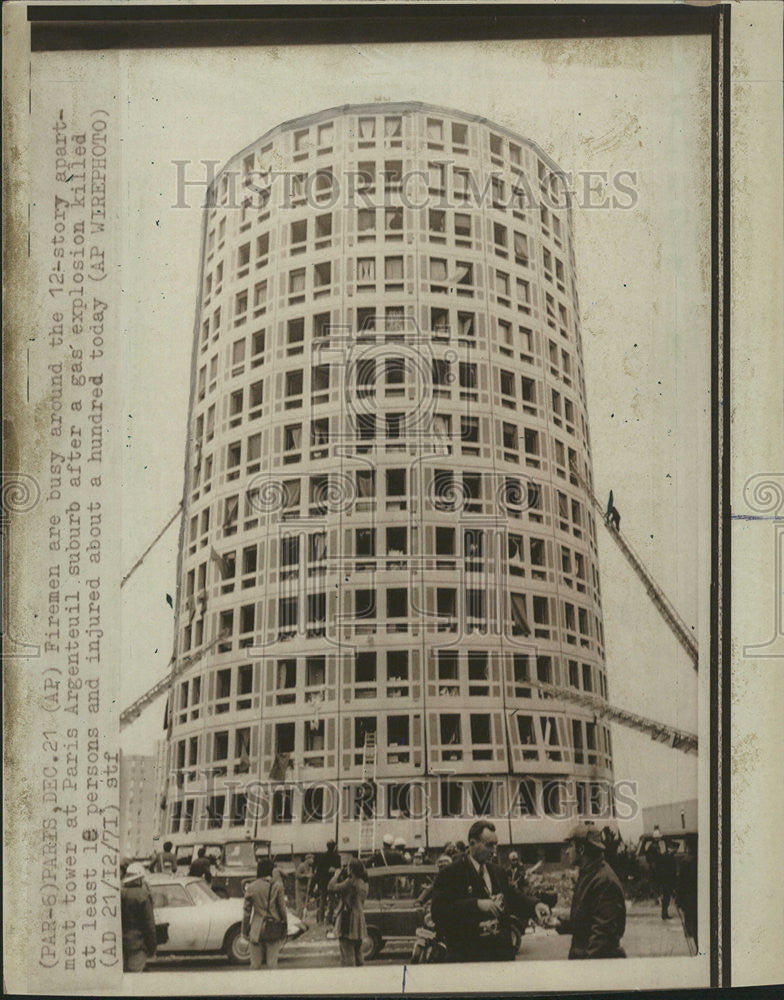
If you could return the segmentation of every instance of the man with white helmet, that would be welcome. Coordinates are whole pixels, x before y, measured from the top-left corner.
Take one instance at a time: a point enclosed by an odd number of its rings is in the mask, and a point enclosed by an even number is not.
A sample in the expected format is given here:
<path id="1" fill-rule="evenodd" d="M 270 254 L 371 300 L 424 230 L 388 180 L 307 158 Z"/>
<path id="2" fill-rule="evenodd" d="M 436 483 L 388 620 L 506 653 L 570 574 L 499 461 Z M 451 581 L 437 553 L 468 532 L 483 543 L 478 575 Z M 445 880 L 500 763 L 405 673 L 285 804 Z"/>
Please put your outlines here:
<path id="1" fill-rule="evenodd" d="M 511 886 L 522 891 L 525 884 L 525 867 L 521 864 L 518 851 L 511 851 L 508 856 L 508 864 L 506 867 L 507 875 Z"/>
<path id="2" fill-rule="evenodd" d="M 381 850 L 375 852 L 368 863 L 367 867 L 381 867 L 404 864 L 405 862 L 403 855 L 394 847 L 395 842 L 392 834 L 385 834 L 383 837 L 383 845 Z"/>
<path id="3" fill-rule="evenodd" d="M 425 886 L 416 901 L 418 905 L 424 906 L 431 900 L 435 878 L 429 884 Z M 441 854 L 436 861 L 436 865 L 439 871 L 444 868 L 448 867 L 453 861 L 448 854 Z"/>
<path id="4" fill-rule="evenodd" d="M 121 888 L 121 913 L 124 971 L 137 972 L 143 971 L 148 957 L 153 957 L 157 950 L 157 943 L 155 921 L 151 895 L 148 886 L 144 880 L 145 870 L 141 864 L 124 859 L 120 862 Z"/>

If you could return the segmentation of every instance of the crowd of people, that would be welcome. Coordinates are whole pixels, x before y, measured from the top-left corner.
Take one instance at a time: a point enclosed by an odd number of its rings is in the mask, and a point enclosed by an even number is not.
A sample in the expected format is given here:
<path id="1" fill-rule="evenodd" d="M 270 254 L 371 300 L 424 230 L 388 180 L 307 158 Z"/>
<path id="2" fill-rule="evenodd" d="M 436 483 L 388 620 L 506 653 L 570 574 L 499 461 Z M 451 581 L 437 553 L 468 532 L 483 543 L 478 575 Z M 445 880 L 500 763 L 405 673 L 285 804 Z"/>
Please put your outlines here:
<path id="1" fill-rule="evenodd" d="M 625 901 L 620 882 L 604 856 L 605 844 L 599 831 L 589 825 L 576 828 L 568 838 L 567 859 L 579 872 L 569 919 L 553 920 L 548 898 L 531 894 L 526 885 L 526 870 L 516 850 L 509 853 L 506 866 L 495 861 L 498 838 L 492 822 L 478 819 L 468 830 L 468 842 L 448 843 L 435 860 L 437 872 L 416 898 L 420 905 L 429 906 L 436 931 L 445 946 L 444 960 L 454 962 L 513 960 L 516 952 L 511 918 L 515 917 L 524 926 L 531 920 L 571 936 L 570 958 L 625 957 L 620 943 L 625 929 Z M 343 867 L 334 842 L 330 841 L 325 852 L 305 859 L 296 872 L 298 906 L 306 907 L 311 886 L 317 899 L 317 920 L 330 928 L 326 936 L 338 938 L 342 965 L 363 965 L 361 944 L 366 932 L 364 905 L 369 891 L 367 869 L 427 863 L 427 855 L 422 847 L 411 853 L 402 839 L 385 835 L 381 848 L 364 863 L 355 859 Z"/>
<path id="2" fill-rule="evenodd" d="M 325 926 L 327 938 L 338 940 L 342 965 L 363 965 L 362 942 L 366 936 L 365 903 L 370 885 L 367 869 L 435 863 L 436 871 L 416 897 L 417 904 L 428 907 L 447 962 L 512 960 L 515 953 L 512 918 L 524 927 L 531 921 L 571 936 L 570 959 L 626 957 L 621 944 L 625 929 L 624 864 L 630 853 L 616 832 L 589 824 L 575 826 L 565 844 L 565 861 L 578 872 L 568 919 L 552 919 L 551 910 L 556 895 L 533 891 L 528 879 L 542 863 L 526 868 L 516 850 L 509 851 L 504 866 L 496 861 L 498 838 L 492 821 L 479 819 L 468 829 L 467 842 L 449 843 L 434 856 L 421 847 L 410 851 L 403 838 L 384 835 L 381 847 L 366 862 L 353 858 L 345 865 L 334 840 L 328 841 L 324 852 L 307 854 L 294 870 L 294 911 L 300 919 L 313 910 L 317 923 Z M 251 969 L 274 968 L 287 931 L 287 906 L 283 876 L 271 858 L 258 860 L 256 879 L 245 887 L 242 933 L 250 943 Z M 660 898 L 662 919 L 668 919 L 672 899 L 676 901 L 686 934 L 696 946 L 696 856 L 688 854 L 677 869 L 672 849 L 659 836 L 644 851 L 649 873 Z M 124 862 L 121 867 L 124 964 L 127 971 L 140 971 L 156 950 L 155 927 L 149 890 L 144 880 L 145 869 L 140 864 Z M 152 871 L 177 872 L 177 860 L 168 841 L 149 863 Z M 189 875 L 212 881 L 210 860 L 203 846 L 189 865 Z"/>

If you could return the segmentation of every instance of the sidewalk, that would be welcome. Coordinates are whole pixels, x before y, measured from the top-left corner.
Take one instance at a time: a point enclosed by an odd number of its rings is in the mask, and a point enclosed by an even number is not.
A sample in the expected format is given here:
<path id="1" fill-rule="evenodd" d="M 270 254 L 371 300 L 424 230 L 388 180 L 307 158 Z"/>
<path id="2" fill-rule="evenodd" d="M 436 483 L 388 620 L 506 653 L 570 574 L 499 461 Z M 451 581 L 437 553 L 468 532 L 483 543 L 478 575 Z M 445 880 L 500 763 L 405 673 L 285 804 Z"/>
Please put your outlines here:
<path id="1" fill-rule="evenodd" d="M 658 957 L 689 956 L 689 949 L 677 911 L 673 905 L 670 909 L 673 918 L 665 921 L 661 919 L 659 906 L 653 901 L 633 902 L 627 900 L 627 917 L 625 934 L 621 943 L 628 957 Z M 568 958 L 571 939 L 568 935 L 559 935 L 554 930 L 537 927 L 534 932 L 525 934 L 516 961 L 564 960 Z M 287 943 L 283 951 L 289 960 L 310 956 L 338 961 L 338 941 L 326 939 L 327 927 L 314 921 L 305 935 L 296 941 Z M 379 958 L 382 961 L 398 961 L 403 964 L 410 956 L 411 945 L 388 942 Z"/>
<path id="2" fill-rule="evenodd" d="M 654 901 L 635 902 L 627 901 L 627 916 L 625 933 L 621 943 L 628 957 L 658 957 L 689 956 L 689 949 L 677 911 L 674 906 L 670 907 L 671 919 L 662 921 L 659 907 Z M 559 935 L 554 930 L 537 928 L 534 934 L 525 934 L 516 960 L 544 960 L 567 959 L 571 938 L 566 935 Z"/>

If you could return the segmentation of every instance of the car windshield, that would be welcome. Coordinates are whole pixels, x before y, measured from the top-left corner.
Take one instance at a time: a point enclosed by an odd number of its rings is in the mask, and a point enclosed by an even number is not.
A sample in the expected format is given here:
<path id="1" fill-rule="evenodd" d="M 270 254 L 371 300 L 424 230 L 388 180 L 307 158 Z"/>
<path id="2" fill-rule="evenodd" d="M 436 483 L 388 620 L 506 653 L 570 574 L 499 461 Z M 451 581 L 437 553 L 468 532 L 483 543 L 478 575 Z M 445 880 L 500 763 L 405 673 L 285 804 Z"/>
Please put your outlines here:
<path id="1" fill-rule="evenodd" d="M 435 873 L 431 871 L 420 872 L 413 868 L 409 873 L 371 877 L 369 894 L 371 898 L 382 899 L 415 900 L 425 887 L 434 881 Z"/>
<path id="2" fill-rule="evenodd" d="M 174 883 L 164 883 L 166 884 L 154 883 L 151 888 L 151 896 L 154 909 L 170 908 L 174 908 L 193 905 L 192 900 L 182 884 Z"/>
<path id="3" fill-rule="evenodd" d="M 200 880 L 188 883 L 187 888 L 188 893 L 195 905 L 202 905 L 216 901 L 219 898 L 205 882 Z"/>
<path id="4" fill-rule="evenodd" d="M 225 850 L 225 865 L 228 867 L 245 867 L 255 869 L 256 865 L 256 856 L 253 842 L 236 842 L 227 844 Z"/>

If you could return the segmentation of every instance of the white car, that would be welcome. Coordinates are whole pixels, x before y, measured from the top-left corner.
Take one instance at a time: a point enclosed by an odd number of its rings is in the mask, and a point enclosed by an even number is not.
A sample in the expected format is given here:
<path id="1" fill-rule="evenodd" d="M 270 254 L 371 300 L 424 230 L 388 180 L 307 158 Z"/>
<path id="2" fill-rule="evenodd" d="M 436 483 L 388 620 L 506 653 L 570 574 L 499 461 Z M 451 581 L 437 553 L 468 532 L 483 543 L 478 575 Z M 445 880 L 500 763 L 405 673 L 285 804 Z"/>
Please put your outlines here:
<path id="1" fill-rule="evenodd" d="M 250 961 L 248 941 L 242 936 L 243 898 L 219 898 L 202 878 L 150 872 L 146 878 L 152 897 L 159 942 L 157 956 L 190 953 L 208 954 L 224 952 L 231 963 L 240 964 Z M 288 915 L 288 940 L 298 937 L 308 928 L 290 909 Z"/>

